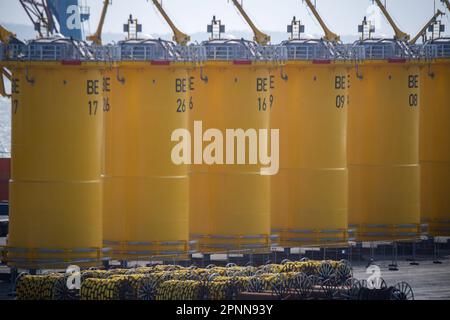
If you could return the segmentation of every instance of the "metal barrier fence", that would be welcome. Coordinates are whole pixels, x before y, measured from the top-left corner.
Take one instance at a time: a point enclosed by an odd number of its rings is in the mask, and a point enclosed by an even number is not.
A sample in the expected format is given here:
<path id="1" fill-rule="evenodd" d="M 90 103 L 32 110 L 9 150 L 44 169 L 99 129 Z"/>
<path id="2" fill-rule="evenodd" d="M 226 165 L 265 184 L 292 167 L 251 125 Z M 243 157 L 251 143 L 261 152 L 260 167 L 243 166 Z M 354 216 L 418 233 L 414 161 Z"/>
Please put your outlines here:
<path id="1" fill-rule="evenodd" d="M 320 60 L 337 58 L 338 55 L 333 45 L 329 43 L 323 41 L 311 40 L 301 40 L 297 41 L 286 41 L 281 44 L 286 47 L 287 50 L 288 60 Z"/>
<path id="2" fill-rule="evenodd" d="M 290 60 L 358 60 L 365 58 L 365 48 L 361 46 L 357 46 L 350 44 L 332 43 L 320 40 L 302 40 L 300 41 L 287 41 L 282 43 L 282 47 L 286 48 L 287 59 Z"/>
<path id="3" fill-rule="evenodd" d="M 421 55 L 427 59 L 446 58 L 450 58 L 450 40 L 448 43 L 434 44 L 427 44 L 422 47 L 422 50 Z"/>
<path id="4" fill-rule="evenodd" d="M 95 60 L 95 57 L 90 50 L 90 48 L 86 43 L 64 38 L 45 38 L 31 41 L 25 46 L 24 55 L 25 55 L 24 60 L 43 61 L 75 60 Z"/>
<path id="5" fill-rule="evenodd" d="M 403 42 L 390 39 L 369 39 L 365 40 L 356 42 L 353 46 L 356 48 L 360 48 L 357 54 L 359 55 L 358 59 L 363 60 L 377 60 L 396 59 L 400 59 L 417 58 L 418 56 L 414 54 L 414 52 L 410 46 Z"/>
<path id="6" fill-rule="evenodd" d="M 122 41 L 115 45 L 97 46 L 65 38 L 54 37 L 32 40 L 27 43 L 16 42 L 8 44 L 0 43 L 0 60 L 37 61 L 165 61 L 198 62 L 206 60 L 225 61 L 241 60 L 252 61 L 320 60 L 374 60 L 423 58 L 427 59 L 450 58 L 450 38 L 437 39 L 423 45 L 411 45 L 391 39 L 370 39 L 358 41 L 353 44 L 337 44 L 319 40 L 304 40 L 286 41 L 279 45 L 272 45 L 262 46 L 248 40 L 218 40 L 206 41 L 199 45 L 180 46 L 169 41 L 158 39 L 132 40 Z"/>
<path id="7" fill-rule="evenodd" d="M 240 39 L 242 40 L 215 40 L 204 42 L 203 41 L 202 46 L 205 50 L 207 60 L 220 61 L 231 61 L 235 60 L 256 61 L 283 61 L 287 59 L 287 51 L 286 47 L 273 45 L 263 46 L 257 44 L 251 41 Z"/>
<path id="8" fill-rule="evenodd" d="M 259 48 L 260 52 L 260 56 L 261 56 L 263 60 L 274 61 L 280 62 L 285 61 L 288 59 L 288 51 L 286 47 L 278 45 L 269 45 L 265 46 L 262 46 Z"/>
<path id="9" fill-rule="evenodd" d="M 206 50 L 204 47 L 197 45 L 192 45 L 188 46 L 178 46 L 177 49 L 180 53 L 182 56 L 187 57 L 188 61 L 194 62 L 198 62 L 203 61 L 206 59 Z"/>
<path id="10" fill-rule="evenodd" d="M 3 60 L 37 61 L 53 61 L 76 60 L 84 61 L 97 60 L 98 58 L 92 53 L 91 48 L 86 43 L 64 38 L 44 38 L 42 39 L 34 40 L 30 41 L 26 44 L 22 43 L 12 43 L 7 45 L 3 45 Z"/>
<path id="11" fill-rule="evenodd" d="M 1 43 L 0 52 L 0 60 L 7 60 L 32 61 L 152 61 L 156 60 L 167 61 L 187 61 L 194 62 L 206 60 L 206 49 L 200 45 L 180 46 L 176 45 L 171 42 L 162 40 L 131 40 L 120 42 L 116 45 L 112 45 L 98 46 L 94 45 L 90 46 L 85 43 L 62 38 L 51 38 L 30 41 L 26 44 L 20 44 L 16 43 L 7 45 Z"/>
<path id="12" fill-rule="evenodd" d="M 205 59 L 206 54 L 204 48 L 197 45 L 184 46 L 180 46 L 168 41 L 158 39 L 156 40 L 150 39 L 144 40 L 134 40 L 120 41 L 113 51 L 114 60 L 119 61 L 197 61 L 201 61 Z"/>

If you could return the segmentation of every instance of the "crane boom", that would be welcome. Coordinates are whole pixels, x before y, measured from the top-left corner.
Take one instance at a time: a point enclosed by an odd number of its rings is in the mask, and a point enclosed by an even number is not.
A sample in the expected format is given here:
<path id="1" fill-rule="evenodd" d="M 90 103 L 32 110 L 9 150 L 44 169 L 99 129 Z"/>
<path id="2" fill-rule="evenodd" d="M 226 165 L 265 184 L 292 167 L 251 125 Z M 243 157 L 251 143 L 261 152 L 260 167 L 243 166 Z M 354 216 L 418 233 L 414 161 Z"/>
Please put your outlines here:
<path id="1" fill-rule="evenodd" d="M 449 11 L 450 11 L 450 1 L 448 0 L 440 0 L 444 3 L 445 3 L 446 6 Z"/>
<path id="2" fill-rule="evenodd" d="M 444 14 L 442 11 L 438 10 L 436 13 L 430 20 L 419 32 L 410 42 L 410 44 L 415 44 L 421 36 L 425 33 L 427 29 L 430 25 L 434 24 L 438 17 L 442 16 Z"/>
<path id="3" fill-rule="evenodd" d="M 33 24 L 40 37 L 47 36 L 59 32 L 56 27 L 53 18 L 53 16 L 48 5 L 47 0 L 19 0 L 27 15 Z M 47 34 L 43 34 L 41 27 L 45 29 L 46 33 Z"/>
<path id="4" fill-rule="evenodd" d="M 9 97 L 9 93 L 8 95 L 5 89 L 5 86 L 3 76 L 3 68 L 0 68 L 0 96 L 5 97 Z"/>
<path id="5" fill-rule="evenodd" d="M 309 8 L 312 12 L 316 19 L 317 19 L 323 30 L 325 35 L 324 38 L 325 40 L 333 42 L 339 42 L 340 40 L 340 36 L 332 32 L 327 26 L 319 14 L 315 7 L 310 0 L 305 0 L 306 3 Z"/>
<path id="6" fill-rule="evenodd" d="M 12 38 L 16 38 L 16 35 L 13 33 L 9 31 L 2 26 L 0 24 L 0 41 L 6 44 L 10 43 L 9 42 Z"/>
<path id="7" fill-rule="evenodd" d="M 107 12 L 108 7 L 110 3 L 110 0 L 104 0 L 103 5 L 103 7 L 100 19 L 97 28 L 96 32 L 92 35 L 87 37 L 87 40 L 91 41 L 95 44 L 98 45 L 102 45 L 102 32 Z"/>
<path id="8" fill-rule="evenodd" d="M 3 42 L 4 44 L 8 44 L 11 40 L 12 39 L 16 38 L 16 35 L 6 29 L 2 26 L 0 24 L 0 42 Z M 4 82 L 4 76 L 9 79 L 10 79 L 9 75 L 6 70 L 2 67 L 0 67 L 0 96 L 7 97 L 11 96 L 10 95 L 6 93 Z"/>
<path id="9" fill-rule="evenodd" d="M 259 44 L 262 45 L 266 45 L 270 43 L 271 37 L 268 35 L 264 33 L 259 30 L 245 11 L 242 6 L 239 2 L 238 0 L 232 0 L 234 4 L 237 8 L 240 13 L 243 17 L 252 30 L 254 34 L 254 41 Z"/>
<path id="10" fill-rule="evenodd" d="M 386 18 L 393 29 L 395 33 L 395 39 L 401 41 L 405 41 L 405 42 L 409 41 L 410 37 L 408 34 L 400 30 L 400 29 L 396 24 L 385 7 L 381 2 L 380 0 L 375 0 L 378 6 L 381 10 Z"/>
<path id="11" fill-rule="evenodd" d="M 178 29 L 165 11 L 162 6 L 159 2 L 158 0 L 152 0 L 153 3 L 163 17 L 166 21 L 172 30 L 173 34 L 173 41 L 180 45 L 187 45 L 187 44 L 190 40 L 190 36 L 182 32 Z"/>

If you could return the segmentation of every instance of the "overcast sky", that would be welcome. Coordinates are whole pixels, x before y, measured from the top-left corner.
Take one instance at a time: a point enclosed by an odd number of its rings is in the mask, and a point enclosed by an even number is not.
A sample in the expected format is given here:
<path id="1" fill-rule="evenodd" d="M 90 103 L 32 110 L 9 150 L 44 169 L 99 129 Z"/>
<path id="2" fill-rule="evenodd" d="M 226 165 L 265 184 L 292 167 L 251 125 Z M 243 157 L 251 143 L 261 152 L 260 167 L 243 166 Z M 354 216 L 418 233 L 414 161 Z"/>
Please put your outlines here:
<path id="1" fill-rule="evenodd" d="M 204 32 L 214 14 L 226 24 L 227 30 L 249 30 L 247 26 L 234 7 L 231 1 L 227 0 L 163 0 L 163 5 L 181 30 L 187 33 Z M 243 0 L 244 6 L 261 30 L 285 32 L 286 26 L 291 20 L 294 15 L 306 25 L 306 34 L 321 34 L 321 30 L 301 0 Z M 156 11 L 152 3 L 145 0 L 113 0 L 105 24 L 104 33 L 121 33 L 123 25 L 131 12 L 143 25 L 143 34 L 168 34 L 170 30 Z M 342 35 L 350 35 L 357 34 L 357 26 L 366 14 L 368 7 L 372 5 L 372 0 L 316 0 L 318 9 L 326 22 L 333 31 Z M 400 27 L 410 34 L 414 34 L 433 16 L 435 4 L 438 8 L 443 8 L 439 0 L 386 0 L 388 9 Z M 0 0 L 0 23 L 10 23 L 29 24 L 28 19 L 20 5 L 18 0 Z M 86 32 L 94 31 L 100 14 L 103 0 L 79 0 L 84 4 L 90 6 L 91 10 L 90 28 Z M 391 30 L 383 17 L 381 27 L 377 31 L 377 35 L 393 35 Z M 449 25 L 448 14 L 443 20 Z"/>

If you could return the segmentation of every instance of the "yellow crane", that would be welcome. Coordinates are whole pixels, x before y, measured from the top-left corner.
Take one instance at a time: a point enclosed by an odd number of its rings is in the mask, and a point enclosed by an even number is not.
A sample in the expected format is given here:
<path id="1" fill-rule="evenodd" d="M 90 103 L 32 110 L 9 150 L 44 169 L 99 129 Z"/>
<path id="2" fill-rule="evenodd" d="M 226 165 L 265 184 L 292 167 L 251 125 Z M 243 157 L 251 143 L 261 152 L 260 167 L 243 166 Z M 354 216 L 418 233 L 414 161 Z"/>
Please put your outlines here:
<path id="1" fill-rule="evenodd" d="M 172 30 L 173 34 L 173 39 L 177 44 L 185 46 L 190 40 L 190 36 L 182 32 L 178 29 L 165 11 L 162 6 L 159 2 L 158 0 L 152 0 L 153 3 L 163 17 L 166 21 Z"/>
<path id="2" fill-rule="evenodd" d="M 442 3 L 445 3 L 446 6 L 449 11 L 450 11 L 450 1 L 448 0 L 441 0 Z"/>
<path id="3" fill-rule="evenodd" d="M 437 18 L 445 14 L 441 11 L 439 9 L 436 13 L 430 20 L 419 32 L 410 42 L 410 44 L 415 44 L 422 35 L 426 32 L 428 27 L 436 22 Z"/>
<path id="4" fill-rule="evenodd" d="M 0 66 L 0 96 L 9 97 L 10 97 L 10 94 L 7 94 L 5 89 L 4 80 L 4 76 L 11 81 L 11 76 L 9 72 L 4 68 Z M 0 25 L 0 42 L 5 43 L 3 44 L 8 44 L 11 40 L 16 39 L 16 35 L 3 27 L 3 26 Z"/>
<path id="5" fill-rule="evenodd" d="M 16 38 L 16 35 L 13 33 L 9 31 L 2 26 L 0 24 L 0 41 L 6 44 L 8 44 L 11 39 Z"/>
<path id="6" fill-rule="evenodd" d="M 4 81 L 4 75 L 10 82 L 11 80 L 11 75 L 5 68 L 1 67 L 0 68 L 0 96 L 6 97 L 10 97 L 11 95 L 6 92 Z"/>
<path id="7" fill-rule="evenodd" d="M 309 8 L 312 12 L 316 19 L 317 19 L 323 30 L 325 35 L 323 39 L 324 39 L 331 42 L 339 42 L 340 40 L 340 36 L 332 32 L 327 26 L 321 17 L 313 4 L 310 0 L 304 0 Z"/>
<path id="8" fill-rule="evenodd" d="M 103 5 L 103 7 L 100 19 L 96 32 L 92 35 L 87 37 L 87 40 L 91 41 L 96 45 L 102 45 L 102 32 L 107 12 L 108 7 L 110 3 L 110 0 L 104 0 Z"/>
<path id="9" fill-rule="evenodd" d="M 396 24 L 390 15 L 386 8 L 381 2 L 380 0 L 374 0 L 383 13 L 386 18 L 393 29 L 395 33 L 394 39 L 401 41 L 408 42 L 410 38 L 410 35 L 400 30 L 400 29 Z"/>
<path id="10" fill-rule="evenodd" d="M 268 35 L 264 33 L 259 30 L 245 11 L 242 6 L 239 2 L 238 0 L 232 0 L 233 3 L 236 7 L 245 20 L 252 30 L 254 34 L 254 41 L 259 44 L 262 45 L 266 45 L 270 43 L 271 37 Z"/>

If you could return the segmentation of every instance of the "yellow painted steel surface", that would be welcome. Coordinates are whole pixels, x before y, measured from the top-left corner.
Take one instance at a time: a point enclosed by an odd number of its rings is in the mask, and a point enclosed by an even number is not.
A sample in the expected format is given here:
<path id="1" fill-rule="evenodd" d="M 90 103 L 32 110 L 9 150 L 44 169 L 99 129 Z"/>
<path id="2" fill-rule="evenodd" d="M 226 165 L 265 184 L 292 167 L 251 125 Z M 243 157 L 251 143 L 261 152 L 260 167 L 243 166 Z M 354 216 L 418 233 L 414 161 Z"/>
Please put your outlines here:
<path id="1" fill-rule="evenodd" d="M 321 65 L 310 62 L 289 61 L 284 69 L 289 79 L 285 82 L 277 72 L 275 89 L 280 92 L 277 96 L 284 100 L 273 108 L 271 124 L 272 128 L 280 128 L 280 172 L 272 178 L 271 194 L 272 200 L 271 212 L 273 233 L 280 235 L 280 245 L 284 247 L 292 247 L 308 245 L 328 246 L 346 243 L 347 237 L 347 179 L 346 130 L 347 126 L 348 76 L 349 69 L 344 63 L 334 63 Z"/>
<path id="2" fill-rule="evenodd" d="M 270 239 L 270 178 L 260 174 L 260 165 L 236 165 L 191 166 L 190 179 L 190 231 L 192 239 L 198 240 L 199 250 L 208 253 L 252 250 L 257 251 L 268 251 Z M 250 65 L 237 65 L 232 62 L 206 62 L 203 72 L 208 78 L 207 84 L 196 77 L 195 89 L 192 93 L 194 103 L 194 107 L 190 114 L 190 122 L 197 120 L 203 122 L 203 129 L 216 128 L 225 133 L 225 129 L 269 129 L 270 94 L 268 85 L 265 91 L 257 91 L 257 79 L 269 80 L 269 66 L 264 63 L 254 63 Z M 267 108 L 259 110 L 259 101 L 265 101 Z"/>
<path id="3" fill-rule="evenodd" d="M 180 81 L 185 81 L 188 77 L 187 65 L 175 63 L 168 65 L 153 65 L 149 62 L 120 62 L 111 75 L 110 110 L 106 113 L 104 193 L 104 236 L 105 246 L 113 248 L 113 257 L 125 260 L 156 256 L 183 255 L 189 251 L 188 234 L 188 165 L 175 165 L 171 159 L 171 152 L 175 143 L 171 142 L 171 135 L 174 129 L 187 128 L 187 111 L 179 107 L 181 105 L 189 106 L 189 92 L 184 86 L 181 90 L 176 84 Z"/>
<path id="4" fill-rule="evenodd" d="M 270 196 L 271 204 L 271 231 L 275 246 L 280 244 L 280 231 L 288 229 L 288 221 L 289 208 L 291 207 L 289 189 L 289 176 L 287 170 L 290 145 L 292 139 L 289 128 L 290 114 L 288 111 L 289 78 L 286 72 L 286 66 L 269 69 L 273 81 L 273 85 L 271 89 L 271 94 L 275 97 L 271 113 L 271 129 L 280 129 L 279 148 L 279 173 L 270 177 L 270 188 L 271 192 Z"/>
<path id="5" fill-rule="evenodd" d="M 420 154 L 421 176 L 421 214 L 422 222 L 428 225 L 428 233 L 433 236 L 450 236 L 450 112 L 450 59 L 442 59 L 423 66 L 421 71 L 421 102 L 420 125 Z"/>
<path id="6" fill-rule="evenodd" d="M 419 207 L 419 140 L 420 71 L 418 65 L 413 62 L 393 63 L 386 61 L 367 61 L 359 64 L 353 74 L 357 76 L 352 79 L 350 89 L 350 98 L 348 128 L 349 205 L 349 228 L 355 231 L 354 235 L 358 241 L 399 240 L 408 240 L 417 238 L 420 221 Z"/>
<path id="7" fill-rule="evenodd" d="M 102 66 L 85 63 L 75 66 L 64 66 L 59 63 L 24 62 L 12 64 L 10 68 L 13 74 L 12 87 L 12 166 L 10 186 L 10 226 L 8 244 L 8 264 L 12 266 L 35 268 L 55 267 L 69 264 L 88 265 L 100 263 L 102 243 L 102 203 L 101 154 L 103 115 L 101 108 L 102 96 Z"/>

